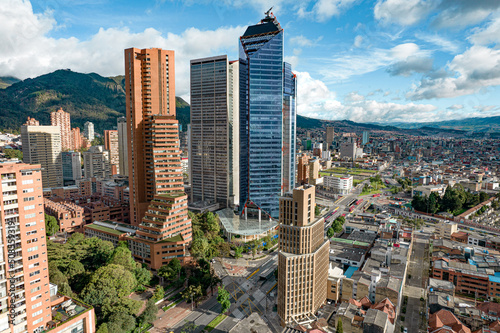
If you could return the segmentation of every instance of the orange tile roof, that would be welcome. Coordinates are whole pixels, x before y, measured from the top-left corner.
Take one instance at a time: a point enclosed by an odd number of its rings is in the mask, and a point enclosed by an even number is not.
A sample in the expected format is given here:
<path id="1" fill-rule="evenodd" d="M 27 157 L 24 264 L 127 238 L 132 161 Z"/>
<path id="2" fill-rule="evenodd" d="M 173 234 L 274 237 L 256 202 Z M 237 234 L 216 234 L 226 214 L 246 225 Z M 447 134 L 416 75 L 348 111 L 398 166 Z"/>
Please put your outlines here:
<path id="1" fill-rule="evenodd" d="M 471 330 L 456 318 L 454 314 L 447 310 L 441 309 L 441 310 L 431 315 L 429 321 L 429 326 L 432 332 L 439 332 L 442 330 L 437 330 L 446 326 L 452 329 L 454 333 L 471 333 Z M 446 330 L 442 332 L 449 332 L 449 330 Z"/>

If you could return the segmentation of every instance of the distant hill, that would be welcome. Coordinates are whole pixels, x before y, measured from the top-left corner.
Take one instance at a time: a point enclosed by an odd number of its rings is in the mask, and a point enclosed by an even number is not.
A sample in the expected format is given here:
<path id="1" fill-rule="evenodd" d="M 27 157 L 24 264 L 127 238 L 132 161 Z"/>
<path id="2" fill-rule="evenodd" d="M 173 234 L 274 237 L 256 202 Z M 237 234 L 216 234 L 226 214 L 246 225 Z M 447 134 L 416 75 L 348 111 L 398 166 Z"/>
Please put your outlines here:
<path id="1" fill-rule="evenodd" d="M 494 117 L 474 118 L 468 118 L 457 120 L 450 120 L 438 122 L 416 123 L 394 123 L 390 124 L 400 128 L 409 129 L 421 128 L 425 127 L 428 128 L 432 128 L 448 129 L 465 131 L 482 132 L 500 132 L 500 116 L 492 116 Z"/>
<path id="2" fill-rule="evenodd" d="M 116 119 L 125 115 L 124 75 L 109 78 L 101 76 L 95 73 L 86 74 L 74 72 L 69 70 L 57 70 L 57 71 L 31 79 L 20 81 L 14 78 L 1 78 L 3 82 L 13 82 L 8 87 L 0 91 L 0 129 L 18 129 L 26 120 L 28 116 L 36 118 L 43 124 L 50 124 L 50 113 L 61 107 L 71 114 L 72 126 L 83 128 L 84 122 L 89 121 L 93 122 L 98 133 L 102 133 L 104 129 L 112 129 L 116 127 Z M 189 107 L 184 100 L 177 98 L 179 121 L 184 124 L 183 129 L 189 121 Z"/>
<path id="3" fill-rule="evenodd" d="M 0 77 L 0 89 L 4 89 L 11 85 L 20 81 L 20 80 L 14 77 L 8 76 L 6 77 Z"/>

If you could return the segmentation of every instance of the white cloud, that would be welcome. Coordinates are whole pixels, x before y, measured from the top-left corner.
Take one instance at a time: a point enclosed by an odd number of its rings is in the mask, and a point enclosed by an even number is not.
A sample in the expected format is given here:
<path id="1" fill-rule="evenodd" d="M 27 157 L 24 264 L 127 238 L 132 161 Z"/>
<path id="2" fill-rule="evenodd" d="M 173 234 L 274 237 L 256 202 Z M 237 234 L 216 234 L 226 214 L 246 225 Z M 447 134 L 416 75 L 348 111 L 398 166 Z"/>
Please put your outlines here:
<path id="1" fill-rule="evenodd" d="M 492 18 L 486 27 L 480 28 L 478 27 L 473 29 L 473 34 L 468 38 L 471 42 L 475 44 L 482 45 L 496 44 L 500 43 L 500 15 L 497 15 L 493 18 Z"/>
<path id="2" fill-rule="evenodd" d="M 297 45 L 303 47 L 308 47 L 316 45 L 317 43 L 323 39 L 323 36 L 320 36 L 314 40 L 309 39 L 306 37 L 302 35 L 298 35 L 291 38 L 290 39 L 290 43 L 294 45 Z"/>
<path id="3" fill-rule="evenodd" d="M 455 104 L 450 106 L 446 109 L 455 110 L 460 110 L 464 108 L 464 106 L 460 104 Z"/>
<path id="4" fill-rule="evenodd" d="M 475 1 L 465 0 L 441 0 L 440 8 L 442 11 L 436 17 L 432 23 L 433 26 L 439 28 L 464 28 L 468 26 L 482 22 L 485 19 L 500 8 L 500 1 L 492 0 Z"/>
<path id="5" fill-rule="evenodd" d="M 424 1 L 420 0 L 378 0 L 378 1 L 374 9 L 374 15 L 376 19 L 386 23 L 398 23 L 399 25 L 408 26 L 416 24 L 428 16 L 436 6 L 437 2 L 433 0 L 428 0 Z"/>
<path id="6" fill-rule="evenodd" d="M 359 122 L 377 122 L 400 121 L 406 122 L 425 121 L 435 120 L 437 108 L 433 105 L 412 103 L 406 104 L 388 103 L 371 100 L 367 100 L 356 92 L 352 92 L 345 97 L 345 105 L 336 100 L 336 94 L 328 89 L 323 81 L 312 78 L 308 72 L 296 72 L 298 80 L 298 113 L 304 116 L 329 120 L 338 120 L 347 119 Z"/>
<path id="7" fill-rule="evenodd" d="M 500 50 L 474 45 L 462 54 L 455 56 L 453 60 L 448 64 L 446 69 L 438 71 L 436 77 L 431 75 L 423 79 L 418 86 L 414 86 L 412 90 L 405 96 L 414 100 L 418 100 L 436 98 L 449 98 L 477 93 L 483 88 L 500 85 Z"/>
<path id="8" fill-rule="evenodd" d="M 479 106 L 474 106 L 474 110 L 475 109 L 480 112 L 487 112 L 495 110 L 499 109 L 498 108 L 498 106 L 494 105 L 477 105 Z"/>
<path id="9" fill-rule="evenodd" d="M 0 9 L 0 75 L 12 75 L 23 79 L 36 76 L 62 68 L 68 68 L 80 72 L 95 72 L 106 76 L 123 74 L 124 66 L 123 57 L 124 49 L 131 47 L 145 48 L 150 47 L 156 47 L 176 50 L 176 79 L 177 95 L 186 97 L 189 93 L 189 60 L 216 54 L 232 53 L 236 55 L 238 38 L 244 31 L 244 27 L 222 27 L 216 30 L 207 30 L 203 31 L 195 28 L 189 28 L 180 34 L 169 33 L 165 35 L 152 28 L 134 34 L 127 28 L 117 28 L 101 29 L 88 40 L 82 41 L 76 38 L 59 39 L 48 37 L 48 33 L 57 26 L 50 13 L 40 14 L 34 14 L 30 2 L 22 0 L 8 0 L 7 4 L 3 4 Z"/>
<path id="10" fill-rule="evenodd" d="M 314 4 L 310 11 L 307 8 L 310 1 L 304 1 L 300 3 L 297 7 L 297 15 L 301 18 L 312 18 L 320 22 L 324 22 L 330 19 L 334 16 L 338 16 L 344 11 L 350 8 L 357 0 L 317 0 Z"/>
<path id="11" fill-rule="evenodd" d="M 436 34 L 432 35 L 430 34 L 418 33 L 414 36 L 428 43 L 430 43 L 440 47 L 441 50 L 454 54 L 459 50 L 459 42 L 457 41 L 452 42 Z"/>
<path id="12" fill-rule="evenodd" d="M 354 40 L 354 42 L 353 46 L 357 48 L 359 48 L 361 45 L 363 41 L 363 37 L 361 35 L 357 35 Z"/>

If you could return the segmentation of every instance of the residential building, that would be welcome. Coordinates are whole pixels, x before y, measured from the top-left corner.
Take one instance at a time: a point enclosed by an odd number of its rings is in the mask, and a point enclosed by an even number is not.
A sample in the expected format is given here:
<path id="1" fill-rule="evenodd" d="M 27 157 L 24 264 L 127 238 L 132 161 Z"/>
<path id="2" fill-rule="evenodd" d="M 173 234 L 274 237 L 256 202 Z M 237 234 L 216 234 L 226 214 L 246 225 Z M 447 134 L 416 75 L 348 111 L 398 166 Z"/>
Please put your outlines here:
<path id="1" fill-rule="evenodd" d="M 111 174 L 119 174 L 119 145 L 118 130 L 104 130 L 104 145 L 105 149 L 109 151 L 109 156 L 111 167 L 112 169 L 116 169 L 114 173 Z"/>
<path id="2" fill-rule="evenodd" d="M 451 235 L 458 232 L 458 227 L 457 223 L 452 222 L 443 220 L 445 221 L 438 222 L 435 229 L 436 233 L 437 236 L 441 238 L 451 239 Z"/>
<path id="3" fill-rule="evenodd" d="M 125 50 L 125 69 L 127 126 L 130 130 L 128 153 L 129 165 L 130 209 L 130 218 L 132 225 L 139 228 L 134 236 L 127 239 L 134 258 L 145 263 L 153 269 L 158 269 L 172 258 L 179 258 L 182 262 L 186 252 L 186 246 L 190 244 L 192 237 L 191 221 L 188 216 L 187 205 L 187 196 L 184 192 L 178 122 L 175 117 L 175 67 L 174 52 L 160 49 L 141 49 L 131 48 Z"/>
<path id="4" fill-rule="evenodd" d="M 81 156 L 80 152 L 70 151 L 63 151 L 62 154 L 62 173 L 64 185 L 75 185 L 77 180 L 82 178 Z"/>
<path id="5" fill-rule="evenodd" d="M 79 150 L 82 148 L 83 144 L 82 140 L 82 136 L 80 132 L 80 128 L 76 127 L 71 129 L 71 149 L 74 150 Z"/>
<path id="6" fill-rule="evenodd" d="M 324 188 L 328 190 L 338 194 L 345 195 L 350 193 L 353 187 L 353 176 L 344 176 L 340 177 L 330 176 L 324 176 L 323 179 Z"/>
<path id="7" fill-rule="evenodd" d="M 91 142 L 93 141 L 95 137 L 94 132 L 94 124 L 91 122 L 87 121 L 84 125 L 84 136 Z"/>
<path id="8" fill-rule="evenodd" d="M 465 325 L 451 312 L 443 309 L 435 313 L 430 315 L 429 320 L 429 332 L 437 332 L 460 333 L 471 333 L 471 330 Z"/>
<path id="9" fill-rule="evenodd" d="M 220 208 L 232 207 L 239 202 L 239 136 L 237 131 L 239 127 L 239 100 L 238 61 L 229 62 L 226 55 L 213 57 L 191 60 L 191 121 L 189 159 L 191 174 L 192 201 L 210 205 L 218 203 Z"/>
<path id="10" fill-rule="evenodd" d="M 128 169 L 128 145 L 127 126 L 126 117 L 121 117 L 117 119 L 118 143 L 119 165 L 118 170 L 119 174 L 128 177 L 129 174 Z"/>
<path id="11" fill-rule="evenodd" d="M 319 179 L 320 163 L 318 159 L 315 159 L 309 162 L 309 172 L 308 183 L 312 185 L 317 185 L 318 179 Z"/>
<path id="12" fill-rule="evenodd" d="M 67 150 L 74 149 L 72 143 L 70 115 L 61 108 L 56 111 L 51 113 L 51 126 L 57 126 L 60 128 L 61 140 L 61 146 L 62 150 Z"/>
<path id="13" fill-rule="evenodd" d="M 266 17 L 258 24 L 249 26 L 240 38 L 239 66 L 240 106 L 240 211 L 255 213 L 261 211 L 267 216 L 277 218 L 279 214 L 279 197 L 285 192 L 291 191 L 295 185 L 296 117 L 296 79 L 291 70 L 291 65 L 283 62 L 283 48 L 284 32 L 274 15 L 267 13 Z M 260 72 L 265 68 L 265 76 Z"/>
<path id="14" fill-rule="evenodd" d="M 44 198 L 44 203 L 45 211 L 47 214 L 55 217 L 59 225 L 59 230 L 62 232 L 66 232 L 70 233 L 77 232 L 83 232 L 83 227 L 85 223 L 84 216 L 84 208 L 81 207 L 71 202 L 65 201 L 59 202 L 55 202 L 49 199 Z"/>
<path id="15" fill-rule="evenodd" d="M 110 157 L 109 151 L 104 149 L 104 146 L 91 146 L 87 152 L 83 152 L 84 166 L 84 179 L 95 178 L 100 178 L 107 179 L 111 176 L 111 172 Z"/>
<path id="16" fill-rule="evenodd" d="M 85 236 L 90 238 L 92 237 L 96 237 L 103 240 L 112 242 L 114 246 L 118 245 L 119 241 L 126 241 L 126 237 L 135 234 L 136 230 L 130 228 L 126 225 L 110 221 L 95 221 L 94 223 L 88 224 L 84 226 Z"/>
<path id="17" fill-rule="evenodd" d="M 343 269 L 337 266 L 333 266 L 331 262 L 328 271 L 327 294 L 327 299 L 336 302 L 340 301 L 341 284 L 343 276 Z"/>
<path id="18" fill-rule="evenodd" d="M 8 235 L 9 242 L 0 240 L 3 255 L 0 258 L 3 263 L 0 267 L 2 279 L 0 283 L 0 292 L 3 297 L 8 296 L 0 301 L 0 331 L 10 330 L 10 332 L 33 332 L 44 329 L 51 319 L 48 267 L 46 243 L 42 186 L 42 173 L 40 164 L 31 165 L 22 163 L 0 163 L 0 174 L 2 182 L 1 204 L 1 217 L 0 222 L 4 235 Z M 59 137 L 59 128 L 54 127 Z M 16 292 L 8 292 L 12 289 Z"/>
<path id="19" fill-rule="evenodd" d="M 299 185 L 303 185 L 308 183 L 309 177 L 309 157 L 307 154 L 303 154 L 298 158 L 297 177 L 297 182 Z"/>
<path id="20" fill-rule="evenodd" d="M 297 188 L 280 199 L 279 249 L 278 260 L 278 313 L 282 326 L 293 325 L 312 321 L 318 308 L 325 302 L 327 295 L 329 241 L 324 236 L 324 218 L 315 219 L 315 186 L 306 185 Z"/>
<path id="21" fill-rule="evenodd" d="M 325 147 L 327 150 L 331 146 L 335 136 L 334 127 L 326 127 L 326 147 Z"/>
<path id="22" fill-rule="evenodd" d="M 42 170 L 42 179 L 43 187 L 59 187 L 63 185 L 62 169 L 61 140 L 60 128 L 56 126 L 43 126 L 23 125 L 21 128 L 21 135 L 23 151 L 23 162 L 30 164 L 41 164 Z"/>

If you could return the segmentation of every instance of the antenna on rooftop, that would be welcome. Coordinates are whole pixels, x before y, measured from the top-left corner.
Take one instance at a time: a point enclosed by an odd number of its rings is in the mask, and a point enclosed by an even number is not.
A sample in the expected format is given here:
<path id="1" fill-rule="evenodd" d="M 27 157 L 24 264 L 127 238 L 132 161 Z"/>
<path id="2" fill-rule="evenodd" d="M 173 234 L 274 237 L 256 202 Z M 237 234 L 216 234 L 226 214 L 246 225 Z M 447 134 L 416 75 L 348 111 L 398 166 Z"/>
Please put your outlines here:
<path id="1" fill-rule="evenodd" d="M 269 17 L 272 9 L 273 9 L 274 6 L 272 6 L 266 13 L 265 11 L 266 17 Z"/>

